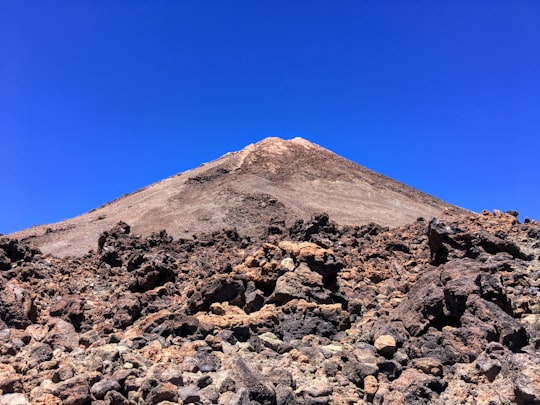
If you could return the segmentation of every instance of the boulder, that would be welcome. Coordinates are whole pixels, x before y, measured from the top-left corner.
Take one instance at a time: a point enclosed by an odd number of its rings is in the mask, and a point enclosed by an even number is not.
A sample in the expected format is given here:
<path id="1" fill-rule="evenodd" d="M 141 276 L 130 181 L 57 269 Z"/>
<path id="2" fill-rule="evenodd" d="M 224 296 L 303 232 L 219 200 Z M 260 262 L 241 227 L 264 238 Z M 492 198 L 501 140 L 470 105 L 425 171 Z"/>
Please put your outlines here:
<path id="1" fill-rule="evenodd" d="M 48 324 L 49 331 L 46 336 L 45 341 L 54 349 L 60 349 L 70 351 L 79 348 L 79 336 L 73 325 L 60 318 L 51 318 Z"/>
<path id="2" fill-rule="evenodd" d="M 372 398 L 377 392 L 379 385 L 377 379 L 372 375 L 367 375 L 363 380 L 364 391 L 368 398 Z"/>
<path id="3" fill-rule="evenodd" d="M 72 323 L 76 330 L 80 331 L 81 322 L 82 322 L 84 318 L 83 307 L 83 303 L 79 296 L 73 295 L 67 295 L 57 299 L 52 305 L 49 310 L 50 316 L 54 317 L 58 317 L 68 322 Z"/>
<path id="4" fill-rule="evenodd" d="M 294 271 L 286 273 L 279 277 L 274 290 L 266 302 L 270 303 L 283 304 L 294 299 L 302 299 L 309 302 L 326 303 L 331 303 L 331 292 L 324 287 L 323 278 L 320 274 L 313 271 L 304 263 L 301 263 Z"/>
<path id="5" fill-rule="evenodd" d="M 228 302 L 239 306 L 243 306 L 245 302 L 244 297 L 244 293 L 245 289 L 242 281 L 224 275 L 222 276 L 217 276 L 205 281 L 197 291 L 191 296 L 188 308 L 190 313 L 193 314 L 200 311 L 208 311 L 212 303 Z"/>
<path id="6" fill-rule="evenodd" d="M 380 354 L 385 356 L 390 357 L 395 353 L 397 347 L 395 339 L 392 335 L 380 335 L 374 342 L 374 346 Z"/>
<path id="7" fill-rule="evenodd" d="M 91 399 L 88 381 L 88 376 L 84 375 L 79 375 L 54 385 L 46 389 L 46 393 L 49 393 L 62 400 L 62 404 L 71 405 L 83 405 L 89 403 Z"/>
<path id="8" fill-rule="evenodd" d="M 141 304 L 139 298 L 134 294 L 127 294 L 120 299 L 119 299 L 116 305 L 117 309 L 114 314 L 113 318 L 115 325 L 120 328 L 124 328 L 132 324 L 139 316 L 141 312 Z"/>
<path id="9" fill-rule="evenodd" d="M 246 390 L 251 401 L 256 401 L 263 405 L 276 405 L 276 394 L 273 387 L 267 381 L 263 375 L 256 369 L 247 365 L 241 357 L 237 357 L 233 365 L 233 371 L 240 386 Z"/>
<path id="10" fill-rule="evenodd" d="M 113 379 L 104 379 L 94 384 L 91 388 L 90 392 L 95 398 L 100 399 L 104 398 L 108 392 L 113 391 L 120 391 L 121 389 L 119 382 Z"/>
<path id="11" fill-rule="evenodd" d="M 4 322 L 7 326 L 22 329 L 37 321 L 37 312 L 32 295 L 18 280 L 5 281 L 0 278 L 0 320 Z"/>
<path id="12" fill-rule="evenodd" d="M 10 393 L 12 394 L 8 394 L 0 395 L 0 405 L 29 405 L 30 403 L 29 399 L 28 398 L 25 394 L 19 393 Z"/>

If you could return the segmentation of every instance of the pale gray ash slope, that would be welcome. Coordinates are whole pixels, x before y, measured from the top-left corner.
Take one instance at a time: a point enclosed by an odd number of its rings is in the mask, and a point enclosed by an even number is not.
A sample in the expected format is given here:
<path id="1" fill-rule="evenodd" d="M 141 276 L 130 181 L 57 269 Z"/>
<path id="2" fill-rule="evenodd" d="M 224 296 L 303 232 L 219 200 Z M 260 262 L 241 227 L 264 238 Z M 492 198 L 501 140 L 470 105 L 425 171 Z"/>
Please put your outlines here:
<path id="1" fill-rule="evenodd" d="M 417 218 L 437 216 L 449 210 L 464 212 L 449 204 L 360 166 L 308 141 L 298 138 L 287 141 L 277 138 L 267 138 L 238 152 L 229 153 L 214 161 L 148 186 L 80 216 L 53 224 L 35 227 L 14 233 L 8 236 L 31 242 L 44 252 L 62 256 L 83 254 L 95 247 L 99 234 L 121 221 L 129 223 L 135 233 L 146 235 L 166 228 L 173 237 L 187 237 L 200 232 L 218 231 L 225 227 L 235 227 L 244 234 L 254 236 L 264 230 L 264 225 L 274 218 L 289 225 L 299 219 L 309 219 L 315 212 L 326 212 L 337 222 L 344 225 L 359 225 L 375 222 L 384 226 L 397 227 L 413 221 Z"/>

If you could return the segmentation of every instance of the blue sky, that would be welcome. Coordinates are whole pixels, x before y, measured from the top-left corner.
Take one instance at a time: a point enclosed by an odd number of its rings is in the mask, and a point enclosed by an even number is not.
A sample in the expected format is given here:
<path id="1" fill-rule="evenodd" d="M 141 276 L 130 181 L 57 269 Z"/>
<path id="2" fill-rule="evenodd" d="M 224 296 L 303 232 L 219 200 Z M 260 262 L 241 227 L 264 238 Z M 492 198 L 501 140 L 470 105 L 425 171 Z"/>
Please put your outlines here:
<path id="1" fill-rule="evenodd" d="M 215 1 L 5 1 L 0 2 L 0 234 L 39 224 L 45 224 L 78 215 L 115 198 L 269 136 L 306 138 L 358 163 L 459 206 L 478 211 L 485 209 L 517 210 L 524 216 L 540 219 L 540 156 L 540 2 L 534 1 Z"/>

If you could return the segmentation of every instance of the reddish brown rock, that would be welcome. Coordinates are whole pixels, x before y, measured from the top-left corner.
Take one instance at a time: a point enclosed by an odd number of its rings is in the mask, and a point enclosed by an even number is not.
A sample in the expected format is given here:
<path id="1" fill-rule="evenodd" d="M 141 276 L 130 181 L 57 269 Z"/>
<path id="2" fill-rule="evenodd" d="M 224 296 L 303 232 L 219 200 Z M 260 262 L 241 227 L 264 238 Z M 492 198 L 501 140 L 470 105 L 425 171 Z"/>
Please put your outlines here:
<path id="1" fill-rule="evenodd" d="M 391 356 L 395 353 L 396 349 L 396 342 L 393 336 L 389 335 L 381 335 L 375 340 L 373 344 L 379 353 L 385 356 Z"/>
<path id="2" fill-rule="evenodd" d="M 364 391 L 368 398 L 372 398 L 377 392 L 379 385 L 377 380 L 374 376 L 370 375 L 369 375 L 365 377 L 363 382 L 364 386 Z"/>
<path id="3" fill-rule="evenodd" d="M 35 322 L 37 317 L 34 301 L 30 291 L 22 284 L 17 280 L 6 281 L 0 277 L 0 320 L 10 327 L 23 328 Z"/>
<path id="4" fill-rule="evenodd" d="M 59 383 L 47 388 L 48 393 L 62 400 L 62 404 L 73 405 L 82 405 L 90 401 L 90 393 L 88 381 L 88 377 L 84 375 L 80 375 Z"/>
<path id="5" fill-rule="evenodd" d="M 45 339 L 53 349 L 61 349 L 71 351 L 79 347 L 79 336 L 72 324 L 67 322 L 60 318 L 52 318 L 48 325 L 49 331 Z"/>

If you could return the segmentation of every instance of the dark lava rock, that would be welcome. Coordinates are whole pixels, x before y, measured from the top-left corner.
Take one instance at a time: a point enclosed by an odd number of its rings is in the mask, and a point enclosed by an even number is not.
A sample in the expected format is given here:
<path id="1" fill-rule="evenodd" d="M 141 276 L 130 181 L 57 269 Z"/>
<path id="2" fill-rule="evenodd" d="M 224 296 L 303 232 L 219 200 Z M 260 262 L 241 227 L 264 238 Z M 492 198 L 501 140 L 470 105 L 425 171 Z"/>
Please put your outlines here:
<path id="1" fill-rule="evenodd" d="M 117 307 L 113 317 L 116 326 L 120 328 L 124 328 L 132 324 L 139 316 L 141 312 L 141 304 L 139 298 L 134 294 L 127 294 L 117 302 Z"/>
<path id="2" fill-rule="evenodd" d="M 174 240 L 163 231 L 146 237 L 131 234 L 129 225 L 121 223 L 100 236 L 97 250 L 80 257 L 60 258 L 41 254 L 26 243 L 0 238 L 0 401 L 30 400 L 36 403 L 67 404 L 207 403 L 228 404 L 285 404 L 370 403 L 384 405 L 402 404 L 487 403 L 496 405 L 540 403 L 540 284 L 540 227 L 534 220 L 521 225 L 513 215 L 486 212 L 459 217 L 449 214 L 426 223 L 422 220 L 392 230 L 374 224 L 359 226 L 337 225 L 324 213 L 289 226 L 278 218 L 266 226 L 260 237 L 244 237 L 239 230 L 230 229 Z M 250 196 L 252 203 L 272 204 L 272 197 Z"/>
<path id="3" fill-rule="evenodd" d="M 250 400 L 251 400 L 264 405 L 272 405 L 276 404 L 276 394 L 274 388 L 267 382 L 262 374 L 257 370 L 247 365 L 242 358 L 238 357 L 234 365 L 234 370 L 238 380 L 239 380 L 244 388 L 248 391 Z"/>
<path id="4" fill-rule="evenodd" d="M 209 310 L 211 304 L 217 302 L 227 302 L 236 303 L 241 307 L 245 302 L 243 295 L 245 290 L 243 282 L 241 280 L 233 279 L 225 275 L 223 276 L 218 276 L 208 280 L 206 280 L 190 299 L 189 307 L 189 311 L 193 314 L 200 311 L 205 311 Z"/>
<path id="5" fill-rule="evenodd" d="M 71 322 L 77 331 L 80 331 L 80 327 L 82 322 L 84 318 L 83 307 L 83 303 L 79 297 L 74 295 L 69 295 L 60 298 L 51 306 L 50 311 L 50 315 L 54 317 L 59 317 L 69 322 Z"/>
<path id="6" fill-rule="evenodd" d="M 104 398 L 106 394 L 110 391 L 120 391 L 121 387 L 117 380 L 110 379 L 105 379 L 96 383 L 91 387 L 90 391 L 93 396 L 98 399 Z"/>

